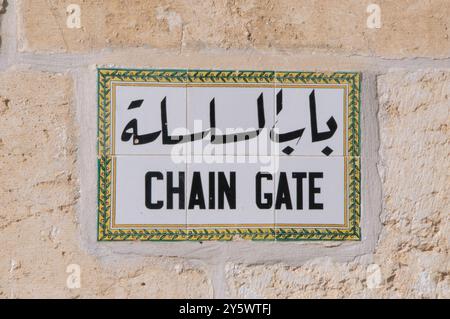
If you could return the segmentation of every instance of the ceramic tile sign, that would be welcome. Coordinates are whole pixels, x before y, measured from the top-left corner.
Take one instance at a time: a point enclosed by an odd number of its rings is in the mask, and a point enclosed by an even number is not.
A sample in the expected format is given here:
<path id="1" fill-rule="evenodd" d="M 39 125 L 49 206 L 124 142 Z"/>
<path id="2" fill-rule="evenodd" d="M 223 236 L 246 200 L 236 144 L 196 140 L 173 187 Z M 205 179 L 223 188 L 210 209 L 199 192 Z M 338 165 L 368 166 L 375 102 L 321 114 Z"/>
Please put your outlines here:
<path id="1" fill-rule="evenodd" d="M 359 122 L 360 100 L 360 74 L 348 72 L 323 73 L 303 72 L 190 70 L 102 69 L 98 69 L 98 239 L 106 241 L 139 240 L 163 241 L 248 240 L 360 240 L 360 139 Z"/>

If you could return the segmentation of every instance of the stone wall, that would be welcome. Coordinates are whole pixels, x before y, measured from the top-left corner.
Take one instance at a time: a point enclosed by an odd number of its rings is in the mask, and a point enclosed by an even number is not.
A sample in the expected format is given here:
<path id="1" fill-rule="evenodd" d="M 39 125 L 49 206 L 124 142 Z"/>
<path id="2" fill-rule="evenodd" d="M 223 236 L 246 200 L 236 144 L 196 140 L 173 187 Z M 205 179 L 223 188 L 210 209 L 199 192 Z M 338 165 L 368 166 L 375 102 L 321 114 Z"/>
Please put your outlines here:
<path id="1" fill-rule="evenodd" d="M 85 298 L 120 297 L 202 298 L 221 297 L 253 298 L 374 297 L 392 298 L 413 297 L 449 298 L 449 204 L 450 12 L 448 0 L 372 0 L 248 0 L 242 1 L 182 0 L 0 0 L 0 207 L 0 238 L 3 246 L 0 252 L 0 298 L 53 297 Z M 358 243 L 110 243 L 98 243 L 95 239 L 96 207 L 96 66 L 164 68 L 275 69 L 280 70 L 361 71 L 363 75 L 362 135 L 363 194 L 362 223 L 363 240 Z M 381 28 L 369 28 L 367 7 L 373 2 L 381 9 Z M 69 4 L 78 4 L 81 10 L 80 28 L 67 26 Z M 72 265 L 79 265 L 81 283 L 75 287 L 70 284 Z"/>

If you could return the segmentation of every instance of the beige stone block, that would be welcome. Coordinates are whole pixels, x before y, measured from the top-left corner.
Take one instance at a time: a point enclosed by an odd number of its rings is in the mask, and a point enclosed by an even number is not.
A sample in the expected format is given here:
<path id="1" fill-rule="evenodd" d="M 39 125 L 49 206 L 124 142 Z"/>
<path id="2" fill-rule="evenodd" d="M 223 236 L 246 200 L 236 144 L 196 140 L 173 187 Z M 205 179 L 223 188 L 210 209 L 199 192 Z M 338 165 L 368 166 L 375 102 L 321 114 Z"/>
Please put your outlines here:
<path id="1" fill-rule="evenodd" d="M 183 11 L 183 2 L 166 0 L 160 1 L 132 0 L 128 1 L 110 0 L 86 0 L 82 1 L 62 0 L 45 0 L 31 1 L 25 0 L 19 2 L 19 51 L 55 52 L 86 52 L 113 47 L 133 47 L 174 48 L 180 45 L 181 33 L 181 21 L 178 12 Z M 80 29 L 67 22 L 71 17 L 67 7 L 72 4 L 79 5 Z"/>
<path id="2" fill-rule="evenodd" d="M 75 167 L 76 155 L 76 140 L 74 124 L 73 93 L 73 84 L 71 78 L 64 75 L 35 72 L 11 71 L 0 73 L 0 157 L 1 161 L 0 178 L 0 205 L 2 209 L 0 213 L 0 227 L 5 227 L 10 224 L 26 218 L 43 214 L 63 214 L 68 213 L 78 197 Z"/>
<path id="3" fill-rule="evenodd" d="M 379 77 L 378 84 L 380 132 L 381 144 L 381 173 L 384 197 L 384 210 L 381 216 L 383 227 L 378 248 L 379 256 L 378 261 L 384 265 L 389 284 L 393 290 L 402 287 L 402 293 L 418 297 L 449 297 L 449 280 L 448 271 L 450 262 L 448 236 L 449 232 L 448 215 L 450 208 L 449 200 L 450 170 L 449 155 L 450 133 L 449 135 L 450 70 L 425 70 L 414 72 L 393 71 Z"/>
<path id="4" fill-rule="evenodd" d="M 362 292 L 364 289 L 364 266 L 357 266 L 355 262 L 350 264 L 342 263 L 334 263 L 325 258 L 321 258 L 308 262 L 303 265 L 296 267 L 279 264 L 267 266 L 265 265 L 254 266 L 244 265 L 236 265 L 228 264 L 226 273 L 228 284 L 230 297 L 247 298 L 320 298 L 355 298 L 362 297 Z"/>
<path id="5" fill-rule="evenodd" d="M 0 238 L 3 244 L 0 254 L 0 298 L 187 298 L 208 298 L 212 297 L 211 285 L 205 272 L 200 269 L 193 269 L 177 259 L 128 256 L 97 258 L 80 250 L 78 240 L 76 228 L 77 222 L 72 215 L 65 214 L 60 216 L 47 216 L 31 217 L 17 222 L 2 230 Z M 68 286 L 67 282 L 74 283 L 68 277 L 76 274 L 67 272 L 69 265 L 79 265 L 79 287 Z"/>
<path id="6" fill-rule="evenodd" d="M 372 29 L 367 26 L 367 20 L 370 15 L 367 11 L 368 3 L 357 0 L 323 0 L 319 1 L 303 0 L 245 0 L 231 1 L 167 0 L 161 1 L 149 0 L 85 0 L 81 1 L 65 0 L 21 0 L 19 7 L 19 50 L 29 52 L 89 52 L 106 48 L 119 48 L 142 47 L 177 50 L 184 49 L 197 51 L 210 48 L 235 49 L 292 50 L 304 52 L 321 52 L 402 58 L 419 56 L 430 57 L 450 57 L 450 30 L 449 25 L 450 7 L 446 0 L 403 0 L 395 1 L 381 0 L 377 2 L 381 9 L 381 29 Z M 67 6 L 73 3 L 81 6 L 81 28 L 67 28 Z"/>

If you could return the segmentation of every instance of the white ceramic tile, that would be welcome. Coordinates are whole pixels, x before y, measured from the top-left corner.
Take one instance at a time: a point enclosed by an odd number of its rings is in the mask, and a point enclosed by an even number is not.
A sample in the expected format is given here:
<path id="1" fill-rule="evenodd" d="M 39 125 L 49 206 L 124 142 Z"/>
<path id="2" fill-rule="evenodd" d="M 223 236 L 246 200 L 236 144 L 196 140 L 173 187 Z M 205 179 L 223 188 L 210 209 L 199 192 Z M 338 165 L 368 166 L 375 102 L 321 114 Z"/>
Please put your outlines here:
<path id="1" fill-rule="evenodd" d="M 291 151 L 290 156 L 300 155 L 305 156 L 327 156 L 321 151 L 327 148 L 334 150 L 328 156 L 340 156 L 345 155 L 344 150 L 344 133 L 345 129 L 344 112 L 344 102 L 345 92 L 343 88 L 303 88 L 281 87 L 278 83 L 275 92 L 275 97 L 277 106 L 276 127 L 279 134 L 284 134 L 304 129 L 300 138 L 295 138 L 289 141 L 279 143 L 279 155 L 288 155 L 282 150 Z M 332 117 L 337 125 L 337 129 L 329 139 L 313 142 L 312 133 L 312 127 L 310 107 L 310 96 L 314 90 L 316 104 L 317 132 L 321 133 L 330 131 L 327 123 Z M 279 105 L 282 105 L 281 111 L 278 113 Z M 278 103 L 282 99 L 282 104 Z"/>
<path id="2" fill-rule="evenodd" d="M 116 85 L 116 88 L 112 90 L 112 104 L 115 109 L 113 121 L 114 129 L 115 148 L 114 153 L 117 155 L 132 155 L 137 154 L 144 155 L 170 155 L 174 147 L 181 149 L 179 145 L 169 145 L 163 142 L 163 128 L 161 116 L 162 103 L 165 98 L 165 103 L 167 118 L 167 134 L 174 135 L 186 133 L 186 86 L 177 84 L 179 85 L 162 84 L 165 86 L 154 86 L 157 84 L 147 83 L 142 84 L 134 83 L 121 83 Z M 136 139 L 132 137 L 124 141 L 121 138 L 124 130 L 131 133 L 133 128 L 126 129 L 128 124 L 135 119 L 137 126 L 137 133 L 142 137 L 137 140 L 148 142 L 141 144 L 135 144 Z M 151 136 L 147 136 L 147 141 L 145 135 L 153 133 L 157 134 L 160 133 L 152 141 Z M 132 101 L 142 101 L 142 103 L 137 102 L 130 108 Z"/>
<path id="3" fill-rule="evenodd" d="M 246 155 L 271 154 L 268 136 L 274 122 L 274 87 L 228 87 L 188 86 L 187 91 L 187 106 L 188 128 L 194 132 L 210 132 L 201 140 L 194 142 L 190 151 L 194 155 L 206 154 L 223 154 Z M 211 143 L 211 116 L 215 119 L 216 134 L 232 134 L 235 129 L 235 133 L 260 131 L 259 135 L 246 141 L 217 144 Z M 263 129 L 259 130 L 260 120 L 264 114 Z M 214 99 L 214 117 L 211 113 L 211 104 Z M 258 100 L 263 102 L 259 105 L 263 108 L 258 108 Z M 222 140 L 217 137 L 216 141 Z"/>
<path id="4" fill-rule="evenodd" d="M 312 157 L 297 156 L 293 157 L 280 157 L 280 164 L 275 183 L 275 189 L 280 199 L 279 205 L 275 204 L 275 216 L 276 226 L 281 228 L 287 224 L 291 227 L 305 225 L 327 225 L 336 224 L 343 225 L 345 222 L 345 214 L 344 167 L 345 157 Z M 286 190 L 286 180 L 288 186 L 289 192 L 278 191 L 280 190 Z M 285 196 L 282 194 L 290 194 Z M 300 202 L 296 201 L 300 198 Z"/>
<path id="5" fill-rule="evenodd" d="M 187 218 L 188 228 L 199 228 L 230 227 L 274 227 L 274 215 L 273 208 L 270 206 L 263 208 L 258 207 L 257 202 L 266 203 L 264 197 L 257 201 L 257 194 L 264 194 L 273 192 L 273 181 L 264 177 L 261 178 L 261 193 L 256 192 L 256 177 L 258 173 L 267 174 L 264 169 L 265 165 L 260 163 L 248 163 L 258 159 L 254 156 L 236 156 L 236 161 L 240 161 L 240 163 L 222 163 L 206 164 L 202 162 L 188 164 L 187 193 L 189 198 L 189 193 L 194 194 L 193 199 L 202 198 L 191 191 L 194 178 L 198 182 L 201 178 L 203 196 L 204 200 L 204 207 L 198 204 L 203 202 L 203 201 L 192 202 L 193 205 L 187 209 Z M 219 174 L 223 174 L 222 177 L 230 188 L 230 196 L 233 200 L 229 201 L 225 195 L 222 209 L 218 209 L 220 194 L 224 193 L 219 191 Z M 214 180 L 210 182 L 209 172 L 213 172 Z M 212 192 L 209 191 L 210 184 L 215 186 Z M 235 185 L 232 181 L 232 174 L 235 174 Z M 210 206 L 210 198 L 212 201 L 214 206 Z"/>
<path id="6" fill-rule="evenodd" d="M 179 187 L 180 172 L 186 174 L 186 169 L 185 156 L 176 158 L 168 156 L 117 156 L 115 159 L 115 178 L 113 182 L 115 189 L 113 196 L 115 211 L 115 221 L 116 227 L 123 228 L 127 225 L 135 225 L 140 226 L 147 225 L 145 228 L 153 228 L 149 225 L 170 225 L 166 227 L 175 227 L 172 225 L 185 225 L 186 221 L 186 206 L 183 207 L 179 200 L 181 196 L 174 194 L 172 208 L 168 207 L 167 187 L 169 178 L 168 174 L 172 173 L 173 183 L 173 187 Z M 157 207 L 159 201 L 163 202 L 161 208 Z M 149 205 L 148 203 L 153 204 L 157 206 Z"/>

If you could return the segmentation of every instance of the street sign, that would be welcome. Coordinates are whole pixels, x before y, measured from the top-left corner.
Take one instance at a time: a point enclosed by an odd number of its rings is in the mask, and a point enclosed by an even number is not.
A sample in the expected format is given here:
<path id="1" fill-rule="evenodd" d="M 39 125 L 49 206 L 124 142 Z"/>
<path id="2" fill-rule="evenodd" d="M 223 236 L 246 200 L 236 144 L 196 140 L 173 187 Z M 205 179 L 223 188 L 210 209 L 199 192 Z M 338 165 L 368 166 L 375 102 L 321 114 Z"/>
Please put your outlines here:
<path id="1" fill-rule="evenodd" d="M 98 69 L 98 240 L 229 240 L 238 239 L 261 240 L 360 240 L 360 235 L 360 74 L 345 72 L 325 73 L 303 72 L 188 70 L 155 70 L 109 69 Z"/>

